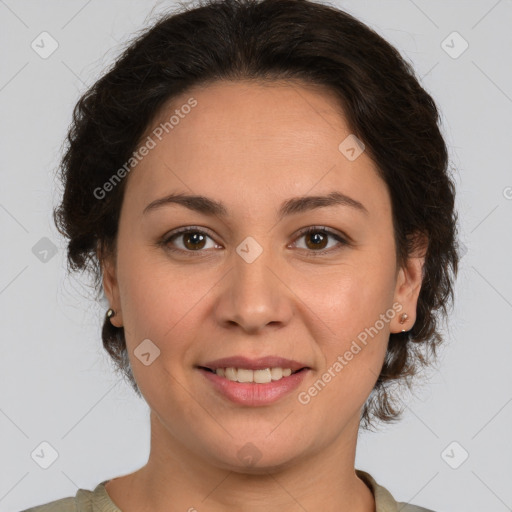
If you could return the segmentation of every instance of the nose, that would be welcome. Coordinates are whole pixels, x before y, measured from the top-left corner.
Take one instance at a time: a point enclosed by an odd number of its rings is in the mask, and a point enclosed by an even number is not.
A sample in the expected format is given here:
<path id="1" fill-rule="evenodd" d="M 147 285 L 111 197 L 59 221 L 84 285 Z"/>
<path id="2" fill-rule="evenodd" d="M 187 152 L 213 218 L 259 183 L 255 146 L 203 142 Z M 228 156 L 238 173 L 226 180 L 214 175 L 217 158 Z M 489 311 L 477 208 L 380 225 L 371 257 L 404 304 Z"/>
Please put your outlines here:
<path id="1" fill-rule="evenodd" d="M 281 265 L 281 272 L 276 263 L 276 258 L 269 249 L 264 251 L 252 262 L 236 253 L 233 254 L 233 264 L 231 269 L 222 281 L 222 287 L 215 310 L 217 322 L 224 327 L 233 328 L 237 326 L 247 333 L 256 333 L 272 325 L 274 329 L 281 328 L 288 324 L 293 314 L 293 295 L 286 285 L 286 281 Z"/>

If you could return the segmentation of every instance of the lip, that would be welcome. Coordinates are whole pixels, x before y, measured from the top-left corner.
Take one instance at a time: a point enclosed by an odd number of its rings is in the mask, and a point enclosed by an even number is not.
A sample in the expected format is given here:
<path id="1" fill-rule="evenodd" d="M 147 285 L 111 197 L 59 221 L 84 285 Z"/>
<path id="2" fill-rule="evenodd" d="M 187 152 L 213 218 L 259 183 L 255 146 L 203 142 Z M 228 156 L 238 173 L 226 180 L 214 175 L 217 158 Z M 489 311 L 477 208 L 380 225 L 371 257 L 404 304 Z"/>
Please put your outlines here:
<path id="1" fill-rule="evenodd" d="M 279 367 L 284 369 L 289 368 L 294 372 L 303 368 L 309 368 L 307 364 L 292 360 L 276 356 L 268 356 L 256 359 L 252 359 L 242 356 L 233 356 L 235 357 L 230 357 L 218 359 L 199 365 L 199 367 L 205 367 L 214 371 L 219 368 L 241 368 L 255 370 L 259 370 L 269 368 L 275 368 Z"/>
<path id="2" fill-rule="evenodd" d="M 306 376 L 311 371 L 308 367 L 279 380 L 264 384 L 252 383 L 242 383 L 231 381 L 212 372 L 204 368 L 197 368 L 218 393 L 237 404 L 251 407 L 272 404 L 293 391 L 300 386 Z"/>

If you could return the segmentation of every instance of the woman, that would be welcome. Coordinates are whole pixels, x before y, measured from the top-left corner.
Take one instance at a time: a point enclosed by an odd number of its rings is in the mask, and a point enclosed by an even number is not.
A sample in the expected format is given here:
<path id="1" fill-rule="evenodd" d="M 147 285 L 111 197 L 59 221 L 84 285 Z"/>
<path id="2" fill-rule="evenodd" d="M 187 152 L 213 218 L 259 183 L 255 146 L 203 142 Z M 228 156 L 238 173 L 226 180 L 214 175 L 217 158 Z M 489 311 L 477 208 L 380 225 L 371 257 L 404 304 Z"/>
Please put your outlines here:
<path id="1" fill-rule="evenodd" d="M 103 326 L 103 344 L 136 391 L 151 407 L 151 450 L 147 464 L 133 473 L 99 483 L 93 492 L 80 489 L 77 495 L 29 510 L 132 511 L 234 511 L 291 510 L 371 512 L 426 511 L 423 507 L 396 501 L 370 474 L 354 467 L 358 431 L 378 421 L 389 422 L 400 417 L 399 399 L 389 385 L 410 381 L 442 340 L 437 327 L 452 300 L 458 261 L 453 183 L 447 171 L 447 150 L 438 126 L 438 108 L 396 50 L 369 28 L 341 10 L 304 0 L 222 0 L 168 15 L 136 39 L 111 69 L 82 97 L 75 109 L 62 168 L 64 196 L 55 216 L 60 231 L 68 238 L 68 257 L 71 270 L 90 270 L 110 303 Z"/>

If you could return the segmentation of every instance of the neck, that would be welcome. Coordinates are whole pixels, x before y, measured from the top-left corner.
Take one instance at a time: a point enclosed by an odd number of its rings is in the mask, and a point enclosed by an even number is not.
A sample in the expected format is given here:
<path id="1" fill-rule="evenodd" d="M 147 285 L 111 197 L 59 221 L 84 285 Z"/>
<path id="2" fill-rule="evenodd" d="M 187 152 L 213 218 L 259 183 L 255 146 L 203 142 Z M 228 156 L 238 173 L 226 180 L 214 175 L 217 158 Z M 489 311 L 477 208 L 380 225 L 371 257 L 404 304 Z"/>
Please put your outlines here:
<path id="1" fill-rule="evenodd" d="M 375 504 L 372 492 L 356 474 L 354 469 L 355 453 L 359 423 L 353 421 L 335 441 L 324 449 L 280 465 L 268 467 L 220 467 L 195 452 L 188 449 L 171 435 L 155 414 L 151 412 L 151 450 L 147 464 L 136 472 L 110 481 L 105 487 L 112 500 L 123 511 L 155 511 L 182 510 L 192 512 L 207 510 L 211 512 L 233 512 L 241 510 L 249 512 L 261 512 L 271 510 L 290 512 L 300 510 L 331 512 L 375 512 Z"/>

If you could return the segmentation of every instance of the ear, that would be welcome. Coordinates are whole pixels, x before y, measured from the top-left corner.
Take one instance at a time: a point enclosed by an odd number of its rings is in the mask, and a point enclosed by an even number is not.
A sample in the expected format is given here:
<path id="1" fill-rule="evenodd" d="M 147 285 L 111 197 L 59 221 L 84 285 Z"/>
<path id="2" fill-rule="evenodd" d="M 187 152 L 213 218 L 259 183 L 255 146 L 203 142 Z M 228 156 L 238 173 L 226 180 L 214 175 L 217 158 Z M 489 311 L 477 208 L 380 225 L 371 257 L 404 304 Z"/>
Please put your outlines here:
<path id="1" fill-rule="evenodd" d="M 102 273 L 102 280 L 104 292 L 109 302 L 110 306 L 114 311 L 115 313 L 110 319 L 111 324 L 118 328 L 123 326 L 119 288 L 117 278 L 115 254 L 110 251 L 107 252 L 99 248 L 97 250 L 97 255 Z"/>
<path id="2" fill-rule="evenodd" d="M 423 234 L 417 233 L 413 235 L 414 244 L 414 248 L 411 254 L 405 263 L 398 271 L 395 290 L 394 301 L 401 304 L 402 308 L 392 322 L 391 329 L 391 333 L 399 333 L 403 330 L 408 331 L 412 328 L 416 320 L 417 303 L 423 280 L 423 270 L 426 254 L 428 247 L 428 237 Z M 399 323 L 403 313 L 407 314 L 404 324 Z"/>

